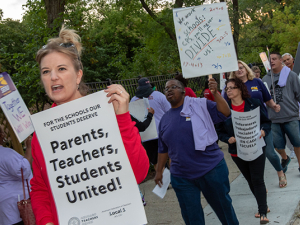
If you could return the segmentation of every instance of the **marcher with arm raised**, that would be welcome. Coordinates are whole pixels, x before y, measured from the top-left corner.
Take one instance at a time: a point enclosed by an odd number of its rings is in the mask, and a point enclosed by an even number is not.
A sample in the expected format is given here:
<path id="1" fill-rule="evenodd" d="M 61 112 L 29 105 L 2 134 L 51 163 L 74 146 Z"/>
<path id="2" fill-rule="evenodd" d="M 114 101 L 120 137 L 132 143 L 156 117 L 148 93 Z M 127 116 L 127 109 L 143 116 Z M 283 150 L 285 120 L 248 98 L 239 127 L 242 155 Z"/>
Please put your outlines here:
<path id="1" fill-rule="evenodd" d="M 80 38 L 74 30 L 70 30 L 63 27 L 59 33 L 59 37 L 48 40 L 48 43 L 37 52 L 36 60 L 39 65 L 42 83 L 49 98 L 54 102 L 52 107 L 58 106 L 63 104 L 80 98 L 86 95 L 87 89 L 83 81 L 83 66 L 80 59 L 82 46 L 81 47 Z M 129 112 L 129 95 L 121 85 L 113 84 L 106 89 L 107 97 L 110 97 L 108 103 L 112 103 L 114 108 L 122 139 L 133 171 L 137 182 L 140 183 L 146 176 L 148 171 L 149 165 L 148 159 L 145 151 L 141 143 L 140 135 L 131 118 Z M 43 154 L 35 133 L 32 140 L 33 170 L 34 177 L 31 181 L 32 188 L 31 197 L 33 210 L 36 217 L 36 221 L 37 225 L 58 225 L 58 218 L 54 200 L 51 190 L 47 173 L 45 161 Z"/>
<path id="2" fill-rule="evenodd" d="M 215 103 L 204 98 L 192 98 L 184 95 L 184 85 L 177 80 L 173 79 L 166 83 L 164 92 L 167 99 L 171 104 L 172 108 L 162 117 L 159 127 L 159 145 L 158 164 L 155 179 L 156 184 L 161 185 L 163 168 L 169 156 L 171 160 L 171 165 L 170 169 L 172 186 L 175 192 L 180 205 L 182 217 L 187 225 L 192 225 L 205 224 L 203 211 L 200 200 L 201 191 L 208 202 L 216 213 L 222 224 L 235 225 L 239 223 L 232 205 L 232 201 L 229 195 L 230 187 L 228 176 L 228 169 L 222 152 L 216 142 L 218 137 L 214 127 L 214 124 L 224 121 L 230 114 L 230 110 L 227 103 L 224 99 L 217 91 L 217 83 L 214 79 L 210 79 L 209 87 L 215 99 Z"/>

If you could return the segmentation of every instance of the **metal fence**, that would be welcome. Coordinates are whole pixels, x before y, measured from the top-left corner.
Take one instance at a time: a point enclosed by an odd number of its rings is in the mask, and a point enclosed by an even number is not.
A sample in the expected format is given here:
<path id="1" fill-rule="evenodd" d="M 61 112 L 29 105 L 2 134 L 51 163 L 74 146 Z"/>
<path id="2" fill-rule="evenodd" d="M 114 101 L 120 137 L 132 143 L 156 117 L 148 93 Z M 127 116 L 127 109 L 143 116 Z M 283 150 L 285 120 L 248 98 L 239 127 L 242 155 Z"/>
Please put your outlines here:
<path id="1" fill-rule="evenodd" d="M 121 84 L 126 90 L 130 95 L 131 99 L 135 94 L 136 90 L 138 86 L 138 80 L 142 77 L 138 77 L 136 78 L 120 80 L 113 80 L 107 79 L 107 81 L 99 82 L 94 82 L 86 83 L 86 84 L 89 88 L 89 92 L 92 93 L 105 89 L 108 85 L 113 84 Z M 198 97 L 203 97 L 204 88 L 205 86 L 205 82 L 207 78 L 207 76 L 203 76 L 201 77 L 197 77 L 188 79 L 188 87 L 189 87 L 195 92 Z M 166 82 L 170 79 L 174 78 L 177 74 L 177 73 L 173 74 L 161 75 L 147 77 L 151 83 L 153 83 L 156 87 L 158 91 L 163 92 Z M 213 75 L 213 76 L 217 81 L 219 85 L 220 76 L 218 75 Z"/>

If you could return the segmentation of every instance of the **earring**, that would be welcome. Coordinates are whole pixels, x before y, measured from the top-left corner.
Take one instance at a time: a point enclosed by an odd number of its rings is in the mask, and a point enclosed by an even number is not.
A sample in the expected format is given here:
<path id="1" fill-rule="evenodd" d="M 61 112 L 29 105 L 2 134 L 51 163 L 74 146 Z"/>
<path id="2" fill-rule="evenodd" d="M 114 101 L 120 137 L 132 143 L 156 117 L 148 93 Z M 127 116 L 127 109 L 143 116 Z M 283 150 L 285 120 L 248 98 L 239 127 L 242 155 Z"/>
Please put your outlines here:
<path id="1" fill-rule="evenodd" d="M 79 84 L 77 84 L 77 90 L 79 90 Z"/>

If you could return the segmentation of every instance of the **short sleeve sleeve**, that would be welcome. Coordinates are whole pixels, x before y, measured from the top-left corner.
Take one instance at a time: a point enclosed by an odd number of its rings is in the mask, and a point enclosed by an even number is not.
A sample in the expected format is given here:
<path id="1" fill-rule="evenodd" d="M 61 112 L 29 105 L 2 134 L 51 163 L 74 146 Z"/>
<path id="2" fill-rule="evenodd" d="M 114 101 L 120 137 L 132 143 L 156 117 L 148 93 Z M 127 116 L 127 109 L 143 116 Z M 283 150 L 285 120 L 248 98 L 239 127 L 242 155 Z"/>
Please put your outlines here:
<path id="1" fill-rule="evenodd" d="M 214 124 L 216 124 L 224 121 L 228 118 L 222 114 L 222 113 L 217 110 L 217 107 L 216 102 L 214 102 L 209 100 L 205 101 L 207 102 L 207 109 L 211 117 Z"/>

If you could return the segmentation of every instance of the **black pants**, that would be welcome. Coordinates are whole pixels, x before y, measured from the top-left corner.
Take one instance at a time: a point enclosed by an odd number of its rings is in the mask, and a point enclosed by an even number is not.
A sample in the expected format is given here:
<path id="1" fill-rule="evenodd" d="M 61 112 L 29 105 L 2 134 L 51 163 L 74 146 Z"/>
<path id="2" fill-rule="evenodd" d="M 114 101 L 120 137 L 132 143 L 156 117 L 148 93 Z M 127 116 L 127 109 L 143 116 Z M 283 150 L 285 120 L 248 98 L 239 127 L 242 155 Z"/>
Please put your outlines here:
<path id="1" fill-rule="evenodd" d="M 252 192 L 256 199 L 258 206 L 258 210 L 260 214 L 266 214 L 267 212 L 267 201 L 266 188 L 264 180 L 265 158 L 265 153 L 264 151 L 262 155 L 261 155 L 256 159 L 252 161 L 245 161 L 237 157 L 232 157 L 233 160 L 236 164 L 247 181 L 250 188 Z"/>
<path id="2" fill-rule="evenodd" d="M 150 163 L 154 165 L 157 164 L 158 158 L 158 139 L 154 139 L 154 140 L 147 141 L 142 143 L 147 153 Z"/>
<path id="3" fill-rule="evenodd" d="M 18 222 L 20 223 L 12 224 L 15 225 L 24 225 L 23 221 Z"/>

